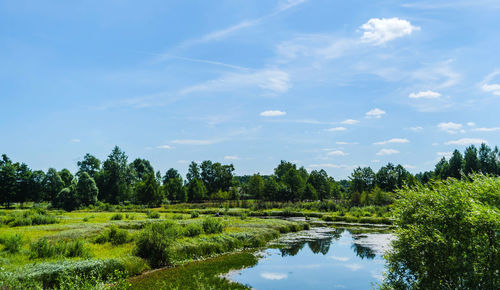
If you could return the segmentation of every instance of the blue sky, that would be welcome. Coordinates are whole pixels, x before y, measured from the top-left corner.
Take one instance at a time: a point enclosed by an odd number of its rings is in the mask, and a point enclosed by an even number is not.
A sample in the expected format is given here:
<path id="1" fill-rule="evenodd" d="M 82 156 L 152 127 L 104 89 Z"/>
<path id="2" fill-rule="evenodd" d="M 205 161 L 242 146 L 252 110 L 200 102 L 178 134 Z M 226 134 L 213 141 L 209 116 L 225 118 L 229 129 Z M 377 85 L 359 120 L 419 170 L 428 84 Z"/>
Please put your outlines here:
<path id="1" fill-rule="evenodd" d="M 498 116 L 500 104 L 500 17 L 500 2 L 483 0 L 443 1 L 343 1 L 309 0 L 242 1 L 18 1 L 0 1 L 0 152 L 35 169 L 67 168 L 75 172 L 77 163 L 87 151 L 104 160 L 114 145 L 119 145 L 128 155 L 130 161 L 138 157 L 149 159 L 156 169 L 163 171 L 173 166 L 185 174 L 189 162 L 208 159 L 236 165 L 236 174 L 270 173 L 282 158 L 310 169 L 323 168 L 337 179 L 347 177 L 355 166 L 369 166 L 376 169 L 388 162 L 404 164 L 412 173 L 432 169 L 439 158 L 456 148 L 463 150 L 468 144 L 486 142 L 491 146 L 500 145 L 500 122 Z"/>

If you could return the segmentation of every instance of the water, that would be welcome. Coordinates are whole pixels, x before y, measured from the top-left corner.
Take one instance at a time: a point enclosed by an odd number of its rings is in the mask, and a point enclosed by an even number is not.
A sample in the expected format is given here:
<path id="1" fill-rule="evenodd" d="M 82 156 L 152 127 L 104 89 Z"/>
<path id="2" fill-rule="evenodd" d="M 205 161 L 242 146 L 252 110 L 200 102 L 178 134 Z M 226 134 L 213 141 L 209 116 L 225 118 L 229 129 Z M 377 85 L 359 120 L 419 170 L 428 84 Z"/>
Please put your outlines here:
<path id="1" fill-rule="evenodd" d="M 382 256 L 392 239 L 392 235 L 379 231 L 371 231 L 367 232 L 362 229 L 339 229 L 321 227 L 302 232 L 285 235 L 275 243 L 274 248 L 268 248 L 261 253 L 262 257 L 256 265 L 250 268 L 231 272 L 225 276 L 230 280 L 247 285 L 255 289 L 372 289 L 372 286 L 381 281 L 385 263 Z"/>

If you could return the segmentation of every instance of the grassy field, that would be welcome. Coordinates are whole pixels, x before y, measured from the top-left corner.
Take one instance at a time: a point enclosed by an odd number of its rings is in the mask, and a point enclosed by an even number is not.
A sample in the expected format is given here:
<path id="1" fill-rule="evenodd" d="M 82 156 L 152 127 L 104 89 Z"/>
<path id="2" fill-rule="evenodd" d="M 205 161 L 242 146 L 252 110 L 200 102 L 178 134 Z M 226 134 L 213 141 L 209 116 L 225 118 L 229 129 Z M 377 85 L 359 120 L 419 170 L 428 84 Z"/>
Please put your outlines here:
<path id="1" fill-rule="evenodd" d="M 222 211 L 218 218 L 212 213 L 220 209 L 186 210 L 158 208 L 157 209 L 104 212 L 87 210 L 70 212 L 37 209 L 22 209 L 0 210 L 0 286 L 12 286 L 24 288 L 54 287 L 67 288 L 105 288 L 108 282 L 124 281 L 123 276 L 134 276 L 154 268 L 179 266 L 194 261 L 240 250 L 261 247 L 282 233 L 301 230 L 308 227 L 308 224 L 277 219 L 264 219 L 251 216 L 246 209 L 234 209 Z M 208 279 L 212 279 L 212 272 L 206 272 Z M 197 281 L 202 281 L 204 277 L 197 275 Z"/>

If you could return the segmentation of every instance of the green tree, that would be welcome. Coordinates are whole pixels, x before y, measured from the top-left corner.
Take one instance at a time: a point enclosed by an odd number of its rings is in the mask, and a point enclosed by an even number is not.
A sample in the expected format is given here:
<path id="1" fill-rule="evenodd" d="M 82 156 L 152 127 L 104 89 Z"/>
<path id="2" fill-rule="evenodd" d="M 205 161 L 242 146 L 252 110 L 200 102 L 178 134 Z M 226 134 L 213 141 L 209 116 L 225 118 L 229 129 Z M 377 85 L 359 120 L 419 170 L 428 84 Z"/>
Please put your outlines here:
<path id="1" fill-rule="evenodd" d="M 44 182 L 44 191 L 46 194 L 45 199 L 46 201 L 50 201 L 53 205 L 57 204 L 57 199 L 56 199 L 59 192 L 65 187 L 62 179 L 56 169 L 52 168 L 49 168 L 45 176 Z"/>
<path id="2" fill-rule="evenodd" d="M 100 177 L 100 181 L 98 184 L 100 194 L 99 199 L 107 202 L 116 204 L 123 201 L 130 200 L 131 194 L 131 185 L 133 178 L 130 168 L 127 163 L 127 155 L 117 146 L 115 146 L 111 153 L 103 164 L 102 173 Z"/>
<path id="3" fill-rule="evenodd" d="M 153 173 L 154 173 L 154 170 L 152 166 L 149 161 L 145 159 L 137 158 L 130 165 L 132 173 L 137 181 L 143 181 L 147 178 Z"/>
<path id="4" fill-rule="evenodd" d="M 448 176 L 453 178 L 460 179 L 463 171 L 463 158 L 461 154 L 458 150 L 454 150 L 454 151 L 451 158 L 450 157 L 449 163 Z"/>
<path id="5" fill-rule="evenodd" d="M 302 200 L 305 200 L 314 201 L 318 199 L 318 195 L 315 188 L 309 183 L 307 183 L 303 192 L 302 196 Z"/>
<path id="6" fill-rule="evenodd" d="M 8 157 L 4 153 L 2 156 L 2 160 L 0 160 L 0 202 L 6 206 L 6 207 L 10 207 L 10 204 L 15 201 L 17 190 L 16 167 Z"/>
<path id="7" fill-rule="evenodd" d="M 200 176 L 206 188 L 209 196 L 220 191 L 229 191 L 232 184 L 234 167 L 233 165 L 223 165 L 219 163 L 213 163 L 208 160 L 202 162 L 200 166 L 201 170 Z"/>
<path id="8" fill-rule="evenodd" d="M 77 164 L 79 168 L 79 173 L 82 172 L 86 172 L 94 179 L 96 179 L 96 177 L 100 170 L 101 163 L 99 159 L 92 155 L 88 153 L 84 156 L 84 157 L 82 161 L 78 161 Z"/>
<path id="9" fill-rule="evenodd" d="M 331 197 L 332 190 L 332 186 L 331 185 L 336 181 L 332 180 L 334 179 L 330 180 L 326 171 L 322 170 L 319 171 L 313 170 L 310 174 L 307 180 L 307 183 L 312 185 L 317 193 L 319 199 L 327 199 Z"/>
<path id="10" fill-rule="evenodd" d="M 188 185 L 188 198 L 190 202 L 199 201 L 201 201 L 205 199 L 207 194 L 207 191 L 202 181 L 198 179 L 193 179 Z"/>
<path id="11" fill-rule="evenodd" d="M 370 191 L 375 185 L 375 174 L 370 167 L 363 167 L 365 168 L 357 167 L 353 172 L 350 177 L 350 189 L 352 192 L 356 192 L 360 193 L 364 191 Z"/>
<path id="12" fill-rule="evenodd" d="M 30 185 L 30 181 L 32 173 L 31 169 L 25 164 L 23 162 L 20 166 L 16 166 L 16 175 L 17 185 L 16 196 L 15 201 L 20 203 L 21 207 L 22 207 L 25 202 L 31 199 Z"/>
<path id="13" fill-rule="evenodd" d="M 500 285 L 500 245 L 499 241 L 500 223 L 500 179 L 489 177 L 473 175 L 471 181 L 450 179 L 437 182 L 429 186 L 420 185 L 400 191 L 399 194 L 402 198 L 396 201 L 394 213 L 396 227 L 396 238 L 392 245 L 392 250 L 387 256 L 388 275 L 385 284 L 386 288 L 395 289 L 498 289 Z"/>
<path id="14" fill-rule="evenodd" d="M 183 185 L 183 180 L 181 176 L 176 169 L 170 168 L 166 173 L 163 179 L 163 183 L 166 197 L 170 200 L 176 200 L 180 202 L 187 202 L 187 193 Z"/>
<path id="15" fill-rule="evenodd" d="M 282 200 L 286 200 L 288 201 L 295 200 L 299 200 L 301 197 L 306 184 L 301 175 L 299 171 L 294 168 L 290 168 L 289 171 L 282 176 L 282 183 L 286 185 L 287 188 L 286 195 L 281 195 Z"/>
<path id="16" fill-rule="evenodd" d="M 476 146 L 472 145 L 468 147 L 467 147 L 464 154 L 464 173 L 467 175 L 474 173 L 476 173 L 480 171 L 480 163 L 477 155 L 477 151 Z"/>
<path id="17" fill-rule="evenodd" d="M 250 177 L 248 184 L 248 188 L 247 189 L 249 194 L 257 199 L 263 199 L 265 186 L 263 178 L 259 174 L 255 174 Z"/>
<path id="18" fill-rule="evenodd" d="M 63 169 L 58 173 L 62 180 L 64 185 L 64 187 L 68 187 L 72 184 L 74 177 L 68 169 Z"/>
<path id="19" fill-rule="evenodd" d="M 188 168 L 188 171 L 186 175 L 186 178 L 188 182 L 189 184 L 192 180 L 197 179 L 201 180 L 200 171 L 199 167 L 197 163 L 193 161 L 194 162 L 191 162 Z"/>
<path id="20" fill-rule="evenodd" d="M 60 191 L 58 193 L 54 202 L 53 201 L 53 206 L 57 208 L 61 208 L 67 211 L 71 211 L 79 207 L 80 206 L 78 194 L 76 188 L 76 182 L 73 180 L 71 185 L 69 186 L 64 188 Z"/>
<path id="21" fill-rule="evenodd" d="M 163 193 L 160 188 L 160 184 L 157 181 L 153 171 L 149 176 L 147 176 L 145 180 L 140 182 L 136 185 L 136 197 L 139 203 L 144 204 L 151 206 L 158 206 L 162 204 L 163 198 Z"/>
<path id="22" fill-rule="evenodd" d="M 279 200 L 279 197 L 280 187 L 275 178 L 271 177 L 265 180 L 264 193 L 263 199 L 266 200 Z"/>
<path id="23" fill-rule="evenodd" d="M 86 206 L 97 203 L 98 195 L 98 189 L 96 184 L 93 178 L 87 173 L 87 172 L 83 171 L 78 174 L 78 181 L 76 187 L 76 191 L 79 204 Z"/>
<path id="24" fill-rule="evenodd" d="M 434 174 L 437 177 L 441 179 L 445 179 L 449 177 L 449 171 L 450 173 L 449 164 L 445 157 L 442 157 L 435 167 Z"/>
<path id="25" fill-rule="evenodd" d="M 33 171 L 30 177 L 29 184 L 29 199 L 35 202 L 39 202 L 43 200 L 44 200 L 45 196 L 44 185 L 45 173 L 41 170 L 35 170 L 37 171 Z"/>

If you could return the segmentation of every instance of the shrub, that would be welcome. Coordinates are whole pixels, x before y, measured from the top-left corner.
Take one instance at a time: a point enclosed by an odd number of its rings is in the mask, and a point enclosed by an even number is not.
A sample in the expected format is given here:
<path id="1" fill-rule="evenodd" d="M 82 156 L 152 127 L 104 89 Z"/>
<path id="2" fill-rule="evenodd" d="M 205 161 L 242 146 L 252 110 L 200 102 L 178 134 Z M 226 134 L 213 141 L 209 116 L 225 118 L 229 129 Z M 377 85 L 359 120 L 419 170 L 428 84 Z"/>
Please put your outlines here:
<path id="1" fill-rule="evenodd" d="M 177 214 L 173 216 L 173 219 L 178 220 L 182 220 L 183 218 L 184 217 L 180 214 Z"/>
<path id="2" fill-rule="evenodd" d="M 174 253 L 175 253 L 172 248 L 172 242 L 178 237 L 180 232 L 178 225 L 171 222 L 161 222 L 159 223 L 152 223 L 147 225 L 141 232 L 136 242 L 135 254 L 140 257 L 146 259 L 152 267 L 158 267 L 171 265 Z"/>
<path id="3" fill-rule="evenodd" d="M 204 219 L 202 224 L 204 232 L 208 234 L 220 233 L 222 232 L 224 227 L 223 223 L 219 220 L 215 218 L 207 218 L 205 219 Z"/>
<path id="4" fill-rule="evenodd" d="M 241 220 L 245 220 L 247 217 L 247 213 L 243 212 L 240 214 L 240 216 Z"/>
<path id="5" fill-rule="evenodd" d="M 15 235 L 9 235 L 5 236 L 0 239 L 0 243 L 4 245 L 4 247 L 3 251 L 13 254 L 20 252 L 21 247 L 24 243 L 24 239 L 22 235 L 18 234 L 13 234 Z"/>
<path id="6" fill-rule="evenodd" d="M 146 214 L 149 219 L 159 219 L 160 217 L 160 213 L 156 211 L 148 211 Z"/>
<path id="7" fill-rule="evenodd" d="M 86 258 L 91 256 L 90 251 L 85 245 L 84 241 L 80 240 L 76 240 L 67 242 L 62 241 L 54 242 L 49 241 L 47 238 L 42 238 L 35 242 L 30 245 L 29 255 L 30 259 L 43 258 L 50 258 L 55 256 L 68 257 L 86 257 Z"/>
<path id="8" fill-rule="evenodd" d="M 121 220 L 123 219 L 123 215 L 120 213 L 115 213 L 117 214 L 113 214 L 110 219 L 111 220 Z"/>
<path id="9" fill-rule="evenodd" d="M 38 225 L 49 224 L 53 224 L 57 222 L 56 218 L 45 210 L 41 209 L 37 209 L 28 211 L 20 212 L 12 212 L 1 221 L 11 227 L 22 226 Z"/>
<path id="10" fill-rule="evenodd" d="M 71 241 L 66 244 L 64 255 L 66 257 L 89 257 L 90 255 L 90 251 L 85 247 L 85 243 L 81 240 L 74 240 L 76 241 Z"/>
<path id="11" fill-rule="evenodd" d="M 197 210 L 191 212 L 191 218 L 198 218 L 200 214 L 199 211 L 195 211 Z"/>
<path id="12" fill-rule="evenodd" d="M 101 244 L 108 242 L 109 242 L 114 245 L 120 245 L 129 242 L 131 239 L 129 234 L 127 230 L 121 229 L 113 225 L 108 230 L 102 233 L 98 236 L 95 238 L 95 242 Z"/>
<path id="13" fill-rule="evenodd" d="M 194 237 L 199 235 L 203 233 L 203 228 L 201 224 L 197 223 L 190 223 L 192 224 L 188 224 L 184 229 L 184 235 L 188 237 Z"/>

